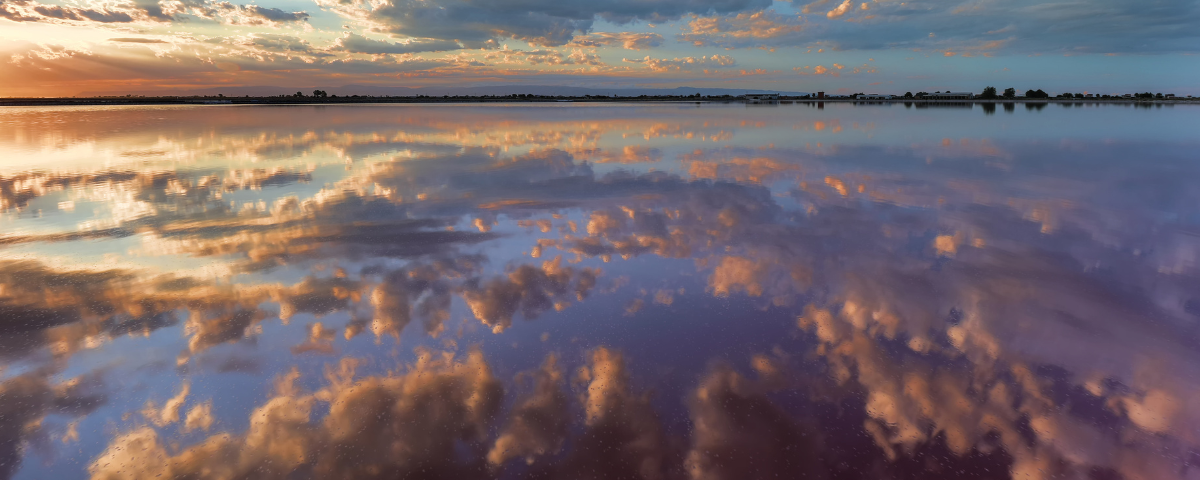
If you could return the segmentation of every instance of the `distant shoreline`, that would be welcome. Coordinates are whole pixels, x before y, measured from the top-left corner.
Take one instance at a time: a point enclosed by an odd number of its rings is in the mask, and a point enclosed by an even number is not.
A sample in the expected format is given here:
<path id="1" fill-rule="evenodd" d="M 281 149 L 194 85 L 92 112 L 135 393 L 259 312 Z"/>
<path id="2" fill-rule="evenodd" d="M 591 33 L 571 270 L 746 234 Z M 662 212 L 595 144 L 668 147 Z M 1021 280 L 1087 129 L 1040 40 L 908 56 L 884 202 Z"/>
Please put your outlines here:
<path id="1" fill-rule="evenodd" d="M 728 96 L 691 97 L 685 96 L 591 97 L 504 97 L 494 96 L 472 97 L 407 97 L 359 96 L 318 98 L 310 97 L 101 97 L 79 98 L 0 98 L 0 106 L 87 106 L 110 105 L 334 105 L 357 104 L 450 104 L 473 103 L 640 103 L 644 102 L 703 103 L 746 103 L 743 98 Z M 874 104 L 892 103 L 961 105 L 970 103 L 993 104 L 1018 103 L 1044 104 L 1051 103 L 1074 104 L 1123 104 L 1138 105 L 1161 104 L 1200 104 L 1200 98 L 1151 99 L 1101 98 L 1068 99 L 1062 98 L 1028 99 L 981 99 L 959 100 L 893 99 L 851 99 L 847 98 L 823 99 L 781 97 L 779 101 L 764 102 L 759 104 L 839 103 Z"/>

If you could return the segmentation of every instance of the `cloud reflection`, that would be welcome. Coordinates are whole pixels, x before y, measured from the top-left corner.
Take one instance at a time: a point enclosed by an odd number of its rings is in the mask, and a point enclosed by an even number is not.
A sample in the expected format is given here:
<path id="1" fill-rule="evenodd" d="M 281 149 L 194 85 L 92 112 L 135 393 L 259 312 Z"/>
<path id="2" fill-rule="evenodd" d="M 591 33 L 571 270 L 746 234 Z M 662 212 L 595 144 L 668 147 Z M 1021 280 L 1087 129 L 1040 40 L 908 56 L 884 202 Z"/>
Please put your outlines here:
<path id="1" fill-rule="evenodd" d="M 16 226 L 0 239 L 0 356 L 4 362 L 0 413 L 13 421 L 1 441 L 5 479 L 21 473 L 23 452 L 47 449 L 45 438 L 106 435 L 67 427 L 111 401 L 130 415 L 104 450 L 88 453 L 92 478 L 375 477 L 488 478 L 873 478 L 910 471 L 943 477 L 955 469 L 1011 478 L 1187 478 L 1200 424 L 1195 322 L 1197 274 L 1194 173 L 1186 146 L 1080 140 L 1051 146 L 1022 139 L 885 138 L 827 143 L 900 126 L 855 120 L 738 112 L 705 123 L 668 109 L 644 112 L 615 108 L 588 120 L 555 110 L 504 117 L 490 110 L 421 109 L 411 116 L 332 109 L 328 120 L 298 119 L 295 127 L 242 125 L 217 134 L 195 126 L 159 138 L 151 128 L 124 134 L 122 151 L 153 159 L 143 171 L 106 166 L 9 174 L 0 181 L 2 220 Z M 110 351 L 119 338 L 123 348 L 169 345 L 176 375 L 154 394 L 108 391 L 95 373 L 55 378 L 64 367 Z M 206 375 L 278 376 L 278 383 L 236 421 Z M 719 345 L 690 346 L 691 329 L 712 337 L 711 323 L 723 325 Z M 82 126 L 61 137 L 104 144 L 109 134 Z M 1133 166 L 1123 160 L 1141 149 L 1148 160 Z M 283 114 L 264 108 L 261 119 L 269 125 Z M 404 367 L 379 368 L 391 354 Z M 940 454 L 945 471 L 927 464 Z M 777 140 L 761 145 L 760 129 Z"/>

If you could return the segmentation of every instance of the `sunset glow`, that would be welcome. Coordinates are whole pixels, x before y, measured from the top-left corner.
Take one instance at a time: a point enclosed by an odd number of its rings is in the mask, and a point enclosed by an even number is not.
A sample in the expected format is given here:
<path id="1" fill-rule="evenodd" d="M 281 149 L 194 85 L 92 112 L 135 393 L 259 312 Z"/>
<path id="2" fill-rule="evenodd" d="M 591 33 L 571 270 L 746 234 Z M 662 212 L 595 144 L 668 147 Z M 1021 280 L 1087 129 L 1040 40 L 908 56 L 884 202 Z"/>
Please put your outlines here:
<path id="1" fill-rule="evenodd" d="M 179 93 L 272 94 L 243 87 L 272 87 L 282 94 L 293 88 L 324 88 L 335 94 L 352 92 L 347 86 L 420 87 L 535 85 L 617 88 L 709 87 L 832 92 L 975 90 L 989 84 L 1060 91 L 1104 93 L 1143 91 L 1200 94 L 1191 83 L 1200 76 L 1200 8 L 1194 0 L 1159 1 L 1108 0 L 1080 3 L 1053 0 L 981 1 L 892 0 L 791 2 L 780 0 L 491 0 L 265 0 L 263 4 L 208 0 L 0 0 L 0 96 L 146 95 Z"/>

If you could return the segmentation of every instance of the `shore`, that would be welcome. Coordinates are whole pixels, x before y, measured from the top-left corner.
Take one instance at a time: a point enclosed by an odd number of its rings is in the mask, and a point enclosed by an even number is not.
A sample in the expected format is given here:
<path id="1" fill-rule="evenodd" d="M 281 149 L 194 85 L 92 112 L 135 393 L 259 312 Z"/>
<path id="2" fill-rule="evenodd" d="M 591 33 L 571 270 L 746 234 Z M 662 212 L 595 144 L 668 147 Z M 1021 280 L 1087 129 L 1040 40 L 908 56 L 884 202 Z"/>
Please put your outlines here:
<path id="1" fill-rule="evenodd" d="M 1045 99 L 982 99 L 960 100 L 888 99 L 861 100 L 857 99 L 817 99 L 797 97 L 781 97 L 779 101 L 757 102 L 745 102 L 743 98 L 728 96 L 718 97 L 666 96 L 610 97 L 597 96 L 575 97 L 541 97 L 495 96 L 469 97 L 460 96 L 432 97 L 423 96 L 413 97 L 358 96 L 338 97 L 131 97 L 10 98 L 0 98 L 0 106 L 85 106 L 108 105 L 306 105 L 369 104 L 389 103 L 404 104 L 487 103 L 619 103 L 642 102 L 781 104 L 812 103 L 848 103 L 875 104 L 894 103 L 924 105 L 1008 104 L 1022 103 L 1043 104 L 1055 103 L 1070 104 L 1118 104 L 1141 105 L 1166 104 L 1200 104 L 1200 98 L 1144 99 L 1111 98 L 1107 99 L 1090 98 L 1080 99 L 1051 98 Z"/>

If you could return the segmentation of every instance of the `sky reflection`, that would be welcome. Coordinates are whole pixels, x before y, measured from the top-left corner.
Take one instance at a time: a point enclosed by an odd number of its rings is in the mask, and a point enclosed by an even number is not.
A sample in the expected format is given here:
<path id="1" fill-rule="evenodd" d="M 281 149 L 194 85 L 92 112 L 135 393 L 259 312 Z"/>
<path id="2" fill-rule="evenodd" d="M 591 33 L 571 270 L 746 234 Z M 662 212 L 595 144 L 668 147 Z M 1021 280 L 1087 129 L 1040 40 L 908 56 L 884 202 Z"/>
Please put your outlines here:
<path id="1" fill-rule="evenodd" d="M 1040 110 L 925 109 L 835 104 L 753 108 L 709 105 L 216 107 L 170 108 L 9 108 L 0 113 L 0 403 L 0 478 L 837 478 L 1195 478 L 1200 457 L 1200 274 L 1200 166 L 1195 165 L 1194 108 L 1050 107 Z"/>

